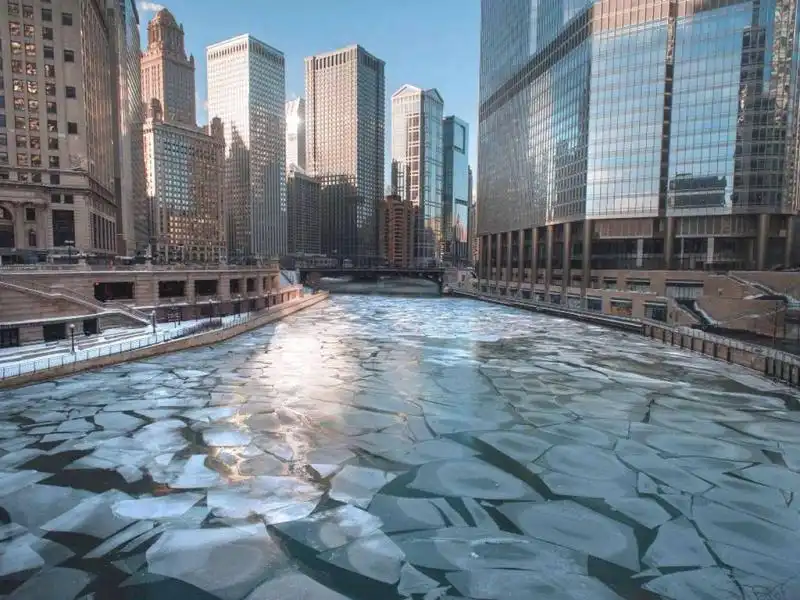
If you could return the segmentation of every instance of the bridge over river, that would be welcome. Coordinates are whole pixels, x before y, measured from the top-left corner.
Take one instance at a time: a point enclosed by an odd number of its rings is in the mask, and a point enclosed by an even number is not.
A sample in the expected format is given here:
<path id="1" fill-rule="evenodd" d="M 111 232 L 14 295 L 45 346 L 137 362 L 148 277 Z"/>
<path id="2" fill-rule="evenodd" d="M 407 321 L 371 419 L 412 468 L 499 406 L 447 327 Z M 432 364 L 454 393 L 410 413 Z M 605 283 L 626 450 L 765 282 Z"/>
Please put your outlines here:
<path id="1" fill-rule="evenodd" d="M 792 599 L 800 597 L 800 415 L 793 392 L 742 370 L 632 335 L 467 299 L 410 299 L 344 295 L 276 324 L 213 347 L 121 365 L 71 378 L 0 393 L 0 596 L 19 599 L 305 600 L 427 598 L 588 600 L 651 599 Z"/>

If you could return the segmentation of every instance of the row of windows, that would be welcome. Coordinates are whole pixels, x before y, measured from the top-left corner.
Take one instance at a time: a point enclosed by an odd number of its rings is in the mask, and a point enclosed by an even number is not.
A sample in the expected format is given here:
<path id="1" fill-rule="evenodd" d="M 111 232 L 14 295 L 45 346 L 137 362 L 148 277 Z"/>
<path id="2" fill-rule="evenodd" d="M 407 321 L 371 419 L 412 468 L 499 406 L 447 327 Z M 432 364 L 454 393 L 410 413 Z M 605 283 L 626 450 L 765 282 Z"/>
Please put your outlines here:
<path id="1" fill-rule="evenodd" d="M 36 171 L 33 172 L 19 171 L 14 172 L 6 170 L 0 170 L 0 181 L 11 181 L 12 179 L 11 175 L 15 172 L 16 176 L 15 181 L 23 183 L 43 183 L 42 172 Z M 49 174 L 49 180 L 51 185 L 56 185 L 60 184 L 60 175 L 56 174 Z"/>
<path id="2" fill-rule="evenodd" d="M 39 153 L 30 154 L 19 152 L 17 154 L 17 166 L 26 167 L 33 167 L 40 168 L 43 166 L 42 161 L 42 157 Z M 60 160 L 59 156 L 52 156 L 48 156 L 48 168 L 60 168 Z M 0 151 L 0 165 L 9 165 L 9 154 L 5 151 Z"/>
<path id="3" fill-rule="evenodd" d="M 24 51 L 24 56 L 36 58 L 37 54 L 36 44 L 32 42 L 28 42 L 24 43 L 12 40 L 10 44 L 12 56 L 22 56 Z M 53 46 L 44 45 L 43 48 L 43 57 L 47 60 L 55 60 L 55 51 Z M 63 55 L 64 62 L 75 62 L 75 50 L 65 49 Z M 14 63 L 20 61 L 12 61 L 12 68 Z M 44 72 L 47 73 L 47 65 Z M 48 66 L 54 68 L 52 64 Z M 53 77 L 56 75 L 47 75 Z"/>
<path id="4" fill-rule="evenodd" d="M 40 131 L 40 119 L 36 117 L 28 117 L 27 119 L 23 116 L 14 116 L 14 129 L 21 130 Z M 54 119 L 47 119 L 47 129 L 48 133 L 58 133 L 58 122 Z M 72 134 L 78 134 L 78 127 L 76 122 L 67 122 L 67 133 Z M 7 127 L 7 119 L 5 114 L 0 113 L 0 129 Z M 7 134 L 3 133 L 4 136 L 7 142 Z"/>
<path id="5" fill-rule="evenodd" d="M 15 93 L 23 93 L 26 91 L 30 94 L 37 94 L 39 90 L 38 82 L 34 81 L 27 81 L 19 79 L 13 79 L 12 84 L 12 88 Z M 65 86 L 65 94 L 66 98 L 71 99 L 77 98 L 77 90 L 75 86 Z M 45 83 L 45 94 L 52 97 L 56 96 L 56 84 L 52 83 Z M 4 108 L 5 104 L 3 104 L 0 108 Z M 2 89 L 2 85 L 0 85 L 0 89 Z"/>
<path id="6" fill-rule="evenodd" d="M 22 16 L 23 19 L 34 19 L 34 10 L 33 5 L 23 4 L 21 12 L 19 2 L 8 1 L 8 12 L 9 16 Z M 53 22 L 53 11 L 49 8 L 41 8 L 41 20 L 44 22 Z M 73 26 L 73 16 L 71 13 L 61 12 L 61 24 L 65 26 Z M 42 0 L 46 3 L 49 3 L 49 0 Z"/>
<path id="7" fill-rule="evenodd" d="M 37 149 L 41 148 L 41 139 L 37 136 L 31 136 L 30 138 L 24 134 L 17 134 L 15 137 L 15 146 L 18 148 L 26 148 Z M 59 150 L 59 140 L 55 137 L 47 138 L 47 146 L 49 150 Z M 7 146 L 8 142 L 6 133 L 0 133 L 0 146 Z M 77 133 L 77 123 L 69 123 L 70 126 L 74 126 L 74 132 Z"/>

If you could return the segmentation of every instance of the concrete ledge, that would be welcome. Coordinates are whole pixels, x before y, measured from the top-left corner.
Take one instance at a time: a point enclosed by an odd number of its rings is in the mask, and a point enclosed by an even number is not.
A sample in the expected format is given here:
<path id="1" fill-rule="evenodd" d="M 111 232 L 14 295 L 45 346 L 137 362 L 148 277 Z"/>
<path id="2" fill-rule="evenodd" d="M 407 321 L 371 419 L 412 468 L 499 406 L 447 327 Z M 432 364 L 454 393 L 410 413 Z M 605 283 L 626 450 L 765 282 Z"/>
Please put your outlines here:
<path id="1" fill-rule="evenodd" d="M 641 333 L 642 323 L 634 319 L 629 319 L 581 310 L 571 309 L 558 305 L 550 305 L 529 301 L 495 297 L 482 294 L 476 294 L 455 289 L 451 291 L 454 296 L 466 297 L 502 305 L 541 313 L 605 326 L 631 332 Z"/>
<path id="2" fill-rule="evenodd" d="M 317 304 L 328 298 L 328 293 L 323 292 L 284 303 L 269 309 L 263 314 L 248 321 L 225 328 L 212 330 L 132 350 L 76 362 L 40 371 L 21 374 L 21 375 L 0 380 L 0 389 L 7 389 L 58 378 L 85 371 L 97 369 L 116 364 L 144 359 L 163 354 L 205 346 L 225 341 L 246 332 L 253 330 Z"/>

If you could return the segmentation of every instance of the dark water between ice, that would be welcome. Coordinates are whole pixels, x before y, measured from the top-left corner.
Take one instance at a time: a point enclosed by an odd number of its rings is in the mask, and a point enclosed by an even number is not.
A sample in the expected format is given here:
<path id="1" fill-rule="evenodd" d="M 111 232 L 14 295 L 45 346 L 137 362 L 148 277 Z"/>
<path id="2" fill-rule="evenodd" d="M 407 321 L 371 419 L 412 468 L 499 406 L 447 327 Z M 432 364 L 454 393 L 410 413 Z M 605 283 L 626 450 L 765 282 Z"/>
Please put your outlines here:
<path id="1" fill-rule="evenodd" d="M 218 346 L 125 365 L 0 394 L 0 596 L 18 599 L 288 600 L 473 598 L 513 600 L 712 599 L 771 600 L 800 598 L 800 413 L 786 409 L 790 392 L 742 370 L 626 334 L 467 300 L 340 296 L 285 321 Z"/>

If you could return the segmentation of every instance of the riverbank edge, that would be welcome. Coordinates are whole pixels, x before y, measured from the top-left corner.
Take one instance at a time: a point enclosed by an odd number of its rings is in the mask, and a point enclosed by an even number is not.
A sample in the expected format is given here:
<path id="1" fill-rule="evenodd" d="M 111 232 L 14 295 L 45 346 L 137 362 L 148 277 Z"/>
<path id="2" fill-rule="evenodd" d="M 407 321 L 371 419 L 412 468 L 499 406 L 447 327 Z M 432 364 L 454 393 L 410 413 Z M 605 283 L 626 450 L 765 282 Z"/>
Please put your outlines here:
<path id="1" fill-rule="evenodd" d="M 164 354 L 202 347 L 222 342 L 266 325 L 318 304 L 330 297 L 326 291 L 290 301 L 275 307 L 265 314 L 229 327 L 207 331 L 157 344 L 68 364 L 41 371 L 26 373 L 0 381 L 0 389 L 12 389 L 39 382 L 62 378 L 74 374 L 118 364 L 140 360 Z"/>
<path id="2" fill-rule="evenodd" d="M 699 353 L 709 358 L 745 367 L 752 370 L 765 377 L 795 388 L 800 387 L 800 359 L 781 352 L 717 335 L 709 335 L 701 331 L 681 329 L 654 322 L 637 321 L 604 315 L 581 312 L 550 306 L 536 306 L 513 299 L 500 298 L 457 290 L 452 290 L 453 296 L 464 297 L 525 310 L 591 323 L 632 333 L 679 348 Z"/>

